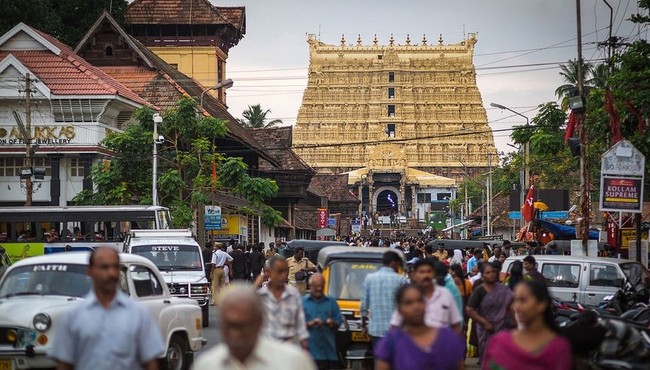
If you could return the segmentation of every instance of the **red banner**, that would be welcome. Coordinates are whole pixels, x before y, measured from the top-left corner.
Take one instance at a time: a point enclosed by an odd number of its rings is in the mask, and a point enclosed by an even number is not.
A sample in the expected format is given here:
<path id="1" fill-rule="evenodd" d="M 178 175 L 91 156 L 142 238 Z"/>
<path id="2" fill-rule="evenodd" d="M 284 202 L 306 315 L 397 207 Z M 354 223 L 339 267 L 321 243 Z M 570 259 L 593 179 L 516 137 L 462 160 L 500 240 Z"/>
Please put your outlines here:
<path id="1" fill-rule="evenodd" d="M 328 212 L 327 209 L 318 209 L 318 229 L 322 229 L 327 227 L 328 216 Z"/>
<path id="2" fill-rule="evenodd" d="M 530 222 L 533 219 L 534 215 L 534 185 L 531 184 L 530 188 L 525 199 L 524 206 L 523 204 L 522 211 L 522 216 L 526 222 Z"/>
<path id="3" fill-rule="evenodd" d="M 323 229 L 327 227 L 328 217 L 328 210 L 326 209 L 319 208 L 318 211 L 318 229 Z M 321 240 L 326 240 L 328 239 L 324 236 L 319 236 L 318 239 Z"/>

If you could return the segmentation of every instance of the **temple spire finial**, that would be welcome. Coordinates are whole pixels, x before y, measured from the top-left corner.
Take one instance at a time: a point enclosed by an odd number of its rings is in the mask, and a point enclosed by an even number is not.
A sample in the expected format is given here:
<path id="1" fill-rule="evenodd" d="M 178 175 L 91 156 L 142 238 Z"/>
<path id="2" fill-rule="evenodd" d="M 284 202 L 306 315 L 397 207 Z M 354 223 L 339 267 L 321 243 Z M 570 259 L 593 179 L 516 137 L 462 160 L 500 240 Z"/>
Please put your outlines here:
<path id="1" fill-rule="evenodd" d="M 345 46 L 345 40 L 346 42 L 345 37 L 345 36 L 346 35 L 342 34 L 341 41 L 341 46 Z"/>
<path id="2" fill-rule="evenodd" d="M 375 33 L 373 41 L 373 45 L 376 46 L 378 45 L 378 41 L 377 36 Z"/>
<path id="3" fill-rule="evenodd" d="M 426 34 L 423 34 L 422 43 L 422 45 L 426 46 L 427 45 L 427 41 Z"/>
<path id="4" fill-rule="evenodd" d="M 405 43 L 406 41 L 406 45 L 411 45 L 411 41 L 410 36 L 408 33 L 407 36 Z"/>
<path id="5" fill-rule="evenodd" d="M 439 45 L 443 45 L 444 42 L 442 34 L 440 34 L 439 36 L 438 43 L 439 41 Z"/>
<path id="6" fill-rule="evenodd" d="M 357 42 L 357 46 L 362 46 L 362 40 L 360 34 L 358 34 Z"/>
<path id="7" fill-rule="evenodd" d="M 394 37 L 392 33 L 391 34 L 389 40 L 389 44 L 390 46 L 394 46 Z"/>

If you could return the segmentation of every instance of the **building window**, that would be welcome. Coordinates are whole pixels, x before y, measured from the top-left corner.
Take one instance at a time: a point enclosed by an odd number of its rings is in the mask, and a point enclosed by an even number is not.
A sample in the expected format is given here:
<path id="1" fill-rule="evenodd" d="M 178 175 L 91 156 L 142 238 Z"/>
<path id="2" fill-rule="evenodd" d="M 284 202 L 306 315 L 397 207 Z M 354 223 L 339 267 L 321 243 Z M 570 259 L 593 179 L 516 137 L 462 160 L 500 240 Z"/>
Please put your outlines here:
<path id="1" fill-rule="evenodd" d="M 105 56 L 113 56 L 113 47 L 111 45 L 107 45 L 106 47 L 105 45 Z"/>
<path id="2" fill-rule="evenodd" d="M 83 161 L 79 158 L 71 158 L 70 161 L 70 176 L 73 177 L 84 177 L 84 168 Z"/>
<path id="3" fill-rule="evenodd" d="M 396 125 L 394 124 L 388 124 L 386 130 L 386 134 L 387 132 L 388 137 L 394 138 L 396 133 Z"/>
<path id="4" fill-rule="evenodd" d="M 377 56 L 378 60 L 382 60 L 383 59 L 383 55 L 379 54 Z"/>
<path id="5" fill-rule="evenodd" d="M 395 82 L 395 76 L 394 72 L 389 72 L 388 75 L 388 82 Z"/>
<path id="6" fill-rule="evenodd" d="M 4 158 L 0 158 L 0 176 L 11 177 L 16 177 L 20 176 L 20 170 L 23 166 L 24 162 L 24 158 L 20 157 L 6 157 Z M 33 159 L 33 167 L 44 167 L 46 171 L 44 176 L 51 176 L 51 171 L 50 162 L 49 158 L 37 157 Z"/>
<path id="7" fill-rule="evenodd" d="M 450 193 L 438 193 L 437 196 L 437 200 L 440 201 L 448 201 L 452 199 L 452 194 Z"/>
<path id="8" fill-rule="evenodd" d="M 431 202 L 431 193 L 418 193 L 417 196 L 417 203 L 424 204 L 432 203 Z"/>
<path id="9" fill-rule="evenodd" d="M 391 105 L 393 104 L 389 105 L 388 106 L 388 117 L 395 117 L 395 105 Z"/>
<path id="10" fill-rule="evenodd" d="M 393 87 L 389 88 L 388 89 L 388 99 L 394 99 L 395 97 L 395 88 L 391 88 Z"/>

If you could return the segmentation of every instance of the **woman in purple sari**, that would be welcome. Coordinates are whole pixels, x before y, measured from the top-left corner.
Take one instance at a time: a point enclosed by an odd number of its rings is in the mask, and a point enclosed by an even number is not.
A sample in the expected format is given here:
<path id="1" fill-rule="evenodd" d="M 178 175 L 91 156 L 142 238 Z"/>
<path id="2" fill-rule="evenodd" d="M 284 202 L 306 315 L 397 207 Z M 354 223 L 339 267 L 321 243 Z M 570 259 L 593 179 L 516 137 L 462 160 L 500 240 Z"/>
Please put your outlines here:
<path id="1" fill-rule="evenodd" d="M 489 337 L 493 334 L 502 330 L 508 329 L 512 329 L 514 325 L 514 316 L 512 309 L 513 294 L 509 288 L 498 281 L 499 270 L 493 263 L 487 262 L 482 265 L 483 271 L 481 271 L 483 283 L 473 291 L 466 308 L 466 313 L 473 321 L 477 325 L 477 329 L 479 356 L 479 361 L 483 361 L 486 345 Z"/>
<path id="2" fill-rule="evenodd" d="M 464 368 L 465 346 L 465 339 L 448 327 L 436 328 L 426 326 L 424 319 L 426 305 L 423 291 L 420 287 L 412 285 L 404 285 L 396 292 L 397 309 L 403 318 L 402 327 L 394 328 L 379 342 L 374 350 L 375 364 L 375 370 L 455 370 Z"/>

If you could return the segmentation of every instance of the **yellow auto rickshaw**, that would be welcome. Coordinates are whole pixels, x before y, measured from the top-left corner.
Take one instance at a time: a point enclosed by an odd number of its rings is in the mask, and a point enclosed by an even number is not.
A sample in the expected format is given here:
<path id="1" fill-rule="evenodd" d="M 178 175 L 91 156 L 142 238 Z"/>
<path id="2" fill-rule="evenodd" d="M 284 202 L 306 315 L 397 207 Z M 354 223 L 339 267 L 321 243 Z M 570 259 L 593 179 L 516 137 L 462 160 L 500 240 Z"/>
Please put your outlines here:
<path id="1" fill-rule="evenodd" d="M 382 255 L 389 250 L 395 251 L 401 256 L 403 263 L 402 274 L 406 269 L 406 260 L 401 250 L 395 249 L 372 247 L 364 247 L 334 246 L 321 249 L 318 255 L 317 264 L 325 279 L 324 293 L 332 298 L 336 299 L 345 321 L 337 332 L 336 339 L 337 351 L 341 360 L 345 362 L 348 368 L 355 369 L 373 369 L 373 360 L 369 337 L 362 332 L 360 309 L 363 283 L 367 275 L 374 272 L 382 266 Z"/>

